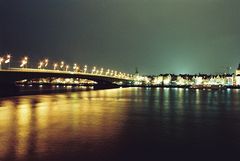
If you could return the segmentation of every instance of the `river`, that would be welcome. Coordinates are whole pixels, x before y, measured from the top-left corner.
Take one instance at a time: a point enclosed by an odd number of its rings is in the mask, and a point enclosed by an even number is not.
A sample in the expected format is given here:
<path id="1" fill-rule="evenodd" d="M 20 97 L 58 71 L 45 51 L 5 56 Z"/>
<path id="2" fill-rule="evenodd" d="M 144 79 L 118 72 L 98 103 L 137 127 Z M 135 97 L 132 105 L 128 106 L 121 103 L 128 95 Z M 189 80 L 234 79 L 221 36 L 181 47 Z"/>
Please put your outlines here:
<path id="1" fill-rule="evenodd" d="M 144 160 L 148 161 L 163 160 L 163 161 L 170 160 L 213 161 L 218 160 L 235 161 L 239 160 L 240 138 L 240 89 L 216 90 L 196 90 L 176 88 L 118 88 L 120 89 L 78 91 L 62 93 L 51 93 L 5 97 L 0 99 L 0 161 L 78 161 L 133 161 Z"/>

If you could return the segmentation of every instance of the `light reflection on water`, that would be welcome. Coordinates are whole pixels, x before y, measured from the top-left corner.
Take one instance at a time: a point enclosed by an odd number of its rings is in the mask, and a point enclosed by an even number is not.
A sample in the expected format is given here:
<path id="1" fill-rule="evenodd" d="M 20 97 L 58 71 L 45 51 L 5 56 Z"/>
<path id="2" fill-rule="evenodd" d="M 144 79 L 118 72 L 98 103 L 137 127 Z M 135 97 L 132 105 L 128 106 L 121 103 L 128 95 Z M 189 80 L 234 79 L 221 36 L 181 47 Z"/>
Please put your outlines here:
<path id="1" fill-rule="evenodd" d="M 191 144 L 193 140 L 204 138 L 203 144 L 207 140 L 212 147 L 215 142 L 210 142 L 213 138 L 218 141 L 219 136 L 214 136 L 223 131 L 227 128 L 233 135 L 236 145 L 240 141 L 237 137 L 240 131 L 234 128 L 240 128 L 240 125 L 236 122 L 240 120 L 240 94 L 239 90 L 207 91 L 197 90 L 158 88 L 149 89 L 134 88 L 118 89 L 92 91 L 87 91 L 47 95 L 17 96 L 19 97 L 4 98 L 0 100 L 0 160 L 81 160 L 100 160 L 98 159 L 109 160 L 115 159 L 125 160 L 129 150 L 133 156 L 146 147 L 157 146 L 159 147 L 178 146 Z M 152 152 L 145 149 L 146 156 L 142 152 L 142 159 Z M 131 149 L 139 149 L 135 151 Z"/>
<path id="2" fill-rule="evenodd" d="M 108 140 L 114 140 L 117 136 L 121 127 L 124 122 L 124 117 L 121 117 L 120 113 L 123 114 L 129 102 L 119 98 L 121 97 L 121 91 L 117 90 L 109 90 L 107 91 L 88 91 L 76 93 L 49 95 L 22 96 L 1 100 L 0 107 L 0 141 L 1 145 L 0 150 L 0 157 L 3 158 L 6 156 L 10 159 L 22 159 L 32 153 L 38 154 L 50 152 L 52 148 L 60 152 L 62 147 L 58 147 L 58 144 L 64 144 L 66 138 L 81 142 L 82 143 L 94 143 L 108 142 Z"/>

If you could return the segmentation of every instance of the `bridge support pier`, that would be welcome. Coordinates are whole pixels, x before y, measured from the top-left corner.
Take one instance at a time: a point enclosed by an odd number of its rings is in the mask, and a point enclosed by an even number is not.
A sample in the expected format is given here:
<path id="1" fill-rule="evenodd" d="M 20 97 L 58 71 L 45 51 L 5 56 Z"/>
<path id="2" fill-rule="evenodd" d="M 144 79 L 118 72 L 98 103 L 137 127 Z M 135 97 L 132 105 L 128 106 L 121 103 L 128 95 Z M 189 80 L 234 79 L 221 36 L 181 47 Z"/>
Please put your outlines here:
<path id="1" fill-rule="evenodd" d="M 94 89 L 108 89 L 119 88 L 120 86 L 116 84 L 113 84 L 109 82 L 98 82 L 98 83 L 94 85 Z"/>

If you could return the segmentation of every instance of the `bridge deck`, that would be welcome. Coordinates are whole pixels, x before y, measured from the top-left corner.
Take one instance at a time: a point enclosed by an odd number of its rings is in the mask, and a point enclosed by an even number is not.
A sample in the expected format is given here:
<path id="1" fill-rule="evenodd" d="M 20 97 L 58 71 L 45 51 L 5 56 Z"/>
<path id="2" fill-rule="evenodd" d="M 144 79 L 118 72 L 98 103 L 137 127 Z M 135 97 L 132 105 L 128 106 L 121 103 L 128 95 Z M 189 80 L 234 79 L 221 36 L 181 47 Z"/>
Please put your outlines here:
<path id="1" fill-rule="evenodd" d="M 0 82 L 10 82 L 22 80 L 27 79 L 47 78 L 49 77 L 68 78 L 77 78 L 86 79 L 98 82 L 98 83 L 107 82 L 107 83 L 120 82 L 120 81 L 125 82 L 133 81 L 133 78 L 126 77 L 112 76 L 100 74 L 90 73 L 80 72 L 66 71 L 54 70 L 42 69 L 22 68 L 12 68 L 7 70 L 5 69 L 1 69 L 0 72 Z"/>

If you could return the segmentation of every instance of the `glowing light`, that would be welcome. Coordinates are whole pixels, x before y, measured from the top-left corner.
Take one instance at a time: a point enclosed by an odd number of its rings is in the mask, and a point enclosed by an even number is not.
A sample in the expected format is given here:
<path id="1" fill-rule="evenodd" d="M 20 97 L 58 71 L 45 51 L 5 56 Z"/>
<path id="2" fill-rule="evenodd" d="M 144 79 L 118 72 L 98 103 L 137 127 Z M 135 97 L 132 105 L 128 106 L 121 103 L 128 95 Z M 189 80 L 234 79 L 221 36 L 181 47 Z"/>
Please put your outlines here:
<path id="1" fill-rule="evenodd" d="M 76 69 L 77 65 L 76 62 L 73 67 L 73 69 Z"/>
<path id="2" fill-rule="evenodd" d="M 60 69 L 61 67 L 61 70 L 64 66 L 64 61 L 61 61 Z"/>
<path id="3" fill-rule="evenodd" d="M 40 62 L 38 68 L 41 69 L 43 65 L 43 62 Z"/>
<path id="4" fill-rule="evenodd" d="M 65 69 L 66 67 L 66 71 L 68 71 L 69 65 L 66 65 Z"/>
<path id="5" fill-rule="evenodd" d="M 2 63 L 4 60 L 1 56 L 0 58 L 0 69 L 2 69 Z"/>
<path id="6" fill-rule="evenodd" d="M 73 65 L 73 68 L 74 72 L 78 72 L 79 68 L 76 63 Z"/>
<path id="7" fill-rule="evenodd" d="M 163 78 L 163 81 L 164 85 L 170 85 L 172 77 L 171 79 L 171 75 L 167 75 L 169 76 Z"/>
<path id="8" fill-rule="evenodd" d="M 96 69 L 95 65 L 92 70 L 92 74 L 94 74 L 96 70 Z"/>
<path id="9" fill-rule="evenodd" d="M 80 67 L 77 66 L 76 68 L 76 72 L 78 72 L 80 68 Z"/>
<path id="10" fill-rule="evenodd" d="M 1 57 L 0 58 L 0 63 L 2 63 L 4 59 Z"/>
<path id="11" fill-rule="evenodd" d="M 236 85 L 240 86 L 240 76 L 236 76 L 235 80 L 236 78 Z"/>
<path id="12" fill-rule="evenodd" d="M 203 78 L 201 77 L 196 77 L 195 80 L 195 84 L 197 85 L 201 85 L 203 81 Z"/>
<path id="13" fill-rule="evenodd" d="M 54 70 L 56 70 L 58 66 L 58 64 L 56 63 L 52 66 L 54 66 Z"/>
<path id="14" fill-rule="evenodd" d="M 84 73 L 88 72 L 87 71 L 87 65 L 85 65 L 84 68 Z"/>
<path id="15" fill-rule="evenodd" d="M 28 57 L 24 57 L 24 60 L 23 58 L 21 65 L 19 66 L 23 68 L 26 67 L 27 69 Z"/>
<path id="16" fill-rule="evenodd" d="M 11 55 L 10 56 L 8 53 L 7 58 L 5 61 L 6 65 L 8 63 L 10 63 Z"/>
<path id="17" fill-rule="evenodd" d="M 102 74 L 104 69 L 102 68 L 101 67 L 100 74 L 101 76 Z"/>
<path id="18" fill-rule="evenodd" d="M 43 66 L 47 67 L 48 65 L 49 60 L 47 59 L 45 59 L 45 65 Z"/>
<path id="19" fill-rule="evenodd" d="M 99 70 L 96 70 L 96 74 L 100 73 L 99 72 Z"/>
<path id="20" fill-rule="evenodd" d="M 109 75 L 110 73 L 110 69 L 108 69 L 106 73 L 106 75 Z"/>

